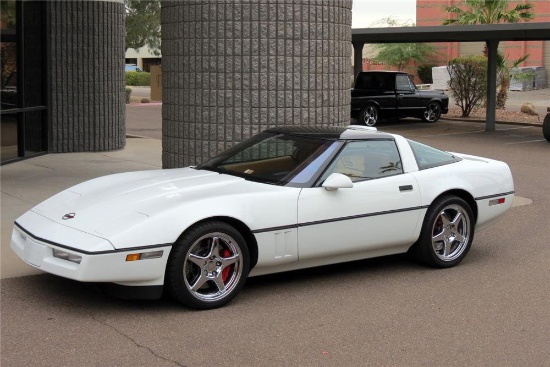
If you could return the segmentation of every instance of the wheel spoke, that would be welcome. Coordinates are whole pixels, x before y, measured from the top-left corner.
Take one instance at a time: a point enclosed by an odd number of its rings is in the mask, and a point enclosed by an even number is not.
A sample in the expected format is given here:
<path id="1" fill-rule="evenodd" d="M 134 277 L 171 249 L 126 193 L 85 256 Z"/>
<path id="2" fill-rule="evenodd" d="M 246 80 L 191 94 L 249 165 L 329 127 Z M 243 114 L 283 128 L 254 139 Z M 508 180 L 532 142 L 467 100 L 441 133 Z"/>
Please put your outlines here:
<path id="1" fill-rule="evenodd" d="M 437 234 L 432 237 L 432 241 L 435 242 L 445 241 L 445 233 L 446 232 L 442 231 L 441 232 Z"/>
<path id="2" fill-rule="evenodd" d="M 225 291 L 225 285 L 222 278 L 222 272 L 219 272 L 217 276 L 213 279 L 220 293 Z"/>
<path id="3" fill-rule="evenodd" d="M 448 257 L 451 252 L 452 246 L 453 241 L 451 240 L 445 240 L 444 243 L 444 252 L 443 256 Z"/>
<path id="4" fill-rule="evenodd" d="M 457 226 L 460 221 L 462 221 L 463 216 L 462 213 L 463 212 L 458 211 L 456 215 L 449 223 L 454 225 Z"/>
<path id="5" fill-rule="evenodd" d="M 443 228 L 447 227 L 451 222 L 448 217 L 446 212 L 444 211 L 443 210 L 440 214 L 440 217 L 442 221 Z"/>
<path id="6" fill-rule="evenodd" d="M 188 260 L 200 267 L 204 266 L 205 262 L 208 259 L 191 253 L 188 256 Z"/>
<path id="7" fill-rule="evenodd" d="M 192 290 L 196 292 L 197 291 L 208 281 L 208 277 L 203 273 L 201 271 L 201 273 L 197 279 L 194 284 L 190 285 Z"/>
<path id="8" fill-rule="evenodd" d="M 230 257 L 222 258 L 221 257 L 222 266 L 222 270 L 228 266 L 229 266 L 236 263 L 238 260 L 239 256 L 240 255 L 236 254 Z"/>
<path id="9" fill-rule="evenodd" d="M 214 237 L 213 236 L 212 241 L 209 254 L 208 253 L 208 257 L 214 257 L 218 258 L 220 257 L 219 250 L 220 248 L 219 239 L 218 237 Z"/>
<path id="10" fill-rule="evenodd" d="M 466 239 L 461 233 L 456 233 L 455 238 L 455 240 L 461 242 L 459 243 L 464 243 Z"/>

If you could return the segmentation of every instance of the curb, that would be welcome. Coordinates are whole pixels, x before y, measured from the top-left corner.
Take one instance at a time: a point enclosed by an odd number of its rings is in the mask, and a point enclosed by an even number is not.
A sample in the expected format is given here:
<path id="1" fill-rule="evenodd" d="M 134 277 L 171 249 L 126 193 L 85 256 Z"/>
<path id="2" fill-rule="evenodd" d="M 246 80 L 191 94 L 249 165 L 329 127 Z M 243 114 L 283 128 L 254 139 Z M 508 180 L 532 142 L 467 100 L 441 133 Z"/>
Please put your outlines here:
<path id="1" fill-rule="evenodd" d="M 524 126 L 541 127 L 542 129 L 542 123 L 538 124 L 532 123 L 527 123 L 508 121 L 495 121 L 496 124 L 503 124 L 520 126 Z M 465 120 L 465 119 L 456 118 L 440 117 L 440 120 L 450 121 L 461 122 L 467 122 L 486 123 L 486 120 L 473 119 L 469 119 Z"/>

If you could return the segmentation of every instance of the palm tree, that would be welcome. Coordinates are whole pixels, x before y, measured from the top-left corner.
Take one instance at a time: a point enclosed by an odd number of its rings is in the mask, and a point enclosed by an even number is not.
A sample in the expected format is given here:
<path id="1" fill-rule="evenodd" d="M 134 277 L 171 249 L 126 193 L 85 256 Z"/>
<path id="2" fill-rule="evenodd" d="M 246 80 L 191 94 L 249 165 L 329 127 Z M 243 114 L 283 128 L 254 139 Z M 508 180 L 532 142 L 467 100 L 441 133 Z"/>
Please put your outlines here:
<path id="1" fill-rule="evenodd" d="M 514 23 L 533 19 L 535 15 L 532 11 L 533 5 L 527 1 L 517 4 L 514 8 L 509 9 L 509 0 L 464 0 L 458 5 L 463 5 L 465 9 L 455 5 L 444 7 L 448 13 L 456 15 L 456 17 L 443 21 L 443 25 L 454 24 L 464 25 L 481 24 Z"/>

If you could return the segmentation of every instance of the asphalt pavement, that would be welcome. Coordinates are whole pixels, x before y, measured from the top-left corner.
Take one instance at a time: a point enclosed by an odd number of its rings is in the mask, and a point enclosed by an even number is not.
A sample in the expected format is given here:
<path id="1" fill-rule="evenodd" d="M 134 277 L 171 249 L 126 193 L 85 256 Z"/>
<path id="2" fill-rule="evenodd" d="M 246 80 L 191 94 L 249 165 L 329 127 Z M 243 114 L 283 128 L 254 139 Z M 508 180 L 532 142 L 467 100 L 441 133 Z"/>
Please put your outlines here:
<path id="1" fill-rule="evenodd" d="M 497 124 L 496 132 L 484 132 L 484 124 L 472 122 L 442 121 L 432 124 L 411 120 L 383 123 L 378 127 L 442 149 L 499 159 L 508 163 L 514 175 L 516 195 L 525 198 L 498 223 L 476 234 L 471 251 L 460 265 L 452 269 L 436 270 L 417 265 L 405 256 L 394 256 L 249 279 L 243 290 L 232 303 L 221 309 L 200 312 L 186 309 L 169 299 L 150 301 L 120 300 L 104 295 L 94 284 L 84 284 L 37 272 L 10 253 L 9 238 L 13 219 L 54 193 L 84 180 L 111 173 L 161 167 L 161 140 L 148 138 L 128 138 L 126 148 L 116 152 L 51 154 L 0 167 L 1 179 L 1 339 L 0 362 L 2 366 L 302 366 L 432 366 L 542 366 L 550 364 L 550 248 L 548 244 L 550 190 L 550 143 L 543 139 L 540 127 Z M 128 106 L 128 132 L 137 126 L 135 135 L 144 136 L 160 127 L 160 105 Z"/>

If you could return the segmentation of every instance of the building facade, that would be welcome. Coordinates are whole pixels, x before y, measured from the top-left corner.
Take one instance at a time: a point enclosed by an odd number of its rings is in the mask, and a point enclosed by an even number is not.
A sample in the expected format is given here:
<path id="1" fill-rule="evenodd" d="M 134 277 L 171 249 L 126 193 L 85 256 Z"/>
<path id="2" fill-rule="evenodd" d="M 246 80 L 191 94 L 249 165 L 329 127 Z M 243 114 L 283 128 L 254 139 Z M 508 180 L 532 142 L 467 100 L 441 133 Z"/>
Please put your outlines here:
<path id="1" fill-rule="evenodd" d="M 508 41 L 499 43 L 499 50 L 510 62 L 519 59 L 528 53 L 529 57 L 518 66 L 544 67 L 546 74 L 546 81 L 550 80 L 550 41 Z M 451 16 L 445 11 L 445 7 L 450 6 L 461 6 L 461 0 L 416 0 L 417 4 L 416 11 L 417 26 L 431 26 L 442 25 L 443 21 Z M 447 62 L 457 57 L 482 54 L 485 46 L 483 42 L 448 42 L 435 44 L 437 48 L 437 55 L 432 62 L 435 65 L 447 65 Z M 550 22 L 550 1 L 546 0 L 528 0 L 534 6 L 532 11 L 536 16 L 531 22 Z M 510 8 L 524 1 L 510 1 Z"/>

